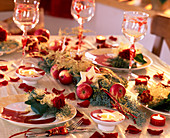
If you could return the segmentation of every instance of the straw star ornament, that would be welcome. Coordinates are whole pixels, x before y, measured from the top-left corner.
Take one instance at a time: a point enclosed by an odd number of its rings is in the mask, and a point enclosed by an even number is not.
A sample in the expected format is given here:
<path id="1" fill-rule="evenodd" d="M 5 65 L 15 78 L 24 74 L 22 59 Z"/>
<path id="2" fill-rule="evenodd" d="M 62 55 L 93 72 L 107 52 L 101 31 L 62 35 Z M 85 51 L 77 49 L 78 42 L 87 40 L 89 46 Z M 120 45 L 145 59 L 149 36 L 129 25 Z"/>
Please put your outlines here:
<path id="1" fill-rule="evenodd" d="M 93 83 L 97 83 L 99 79 L 100 79 L 104 76 L 103 75 L 95 72 L 94 66 L 92 66 L 88 72 L 80 72 L 81 79 L 77 85 L 78 86 L 83 83 L 87 81 L 87 79 L 91 81 Z"/>

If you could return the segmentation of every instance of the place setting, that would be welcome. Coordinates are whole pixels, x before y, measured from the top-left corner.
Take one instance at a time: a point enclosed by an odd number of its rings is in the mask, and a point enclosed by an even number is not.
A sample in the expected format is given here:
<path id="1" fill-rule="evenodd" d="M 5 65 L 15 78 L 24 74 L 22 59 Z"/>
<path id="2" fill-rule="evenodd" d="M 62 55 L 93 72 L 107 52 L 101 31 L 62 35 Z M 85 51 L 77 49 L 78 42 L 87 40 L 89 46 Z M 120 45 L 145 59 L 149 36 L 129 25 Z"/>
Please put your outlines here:
<path id="1" fill-rule="evenodd" d="M 22 36 L 17 36 L 11 37 L 16 39 L 11 40 L 9 35 L 6 30 L 0 28 L 0 33 L 5 33 L 0 38 L 1 63 L 0 68 L 0 95 L 7 95 L 5 96 L 0 96 L 0 118 L 6 134 L 2 136 L 11 138 L 16 136 L 35 137 L 48 137 L 52 136 L 61 137 L 87 137 L 91 138 L 100 137 L 104 138 L 108 137 L 112 137 L 116 138 L 129 136 L 142 138 L 146 136 L 150 137 L 157 136 L 164 137 L 168 136 L 169 118 L 170 114 L 169 110 L 170 86 L 170 81 L 167 74 L 168 69 L 162 66 L 160 70 L 154 68 L 157 59 L 151 52 L 144 50 L 146 49 L 137 42 L 144 38 L 147 31 L 149 14 L 138 11 L 125 11 L 122 16 L 123 18 L 121 26 L 122 35 L 99 35 L 87 36 L 83 34 L 86 32 L 83 25 L 91 20 L 95 14 L 95 0 L 72 0 L 70 11 L 74 19 L 78 22 L 79 26 L 75 32 L 74 27 L 71 31 L 59 29 L 58 35 L 51 35 L 49 30 L 45 28 L 41 28 L 36 30 L 33 35 L 28 35 L 28 31 L 35 27 L 39 21 L 39 12 L 40 0 L 15 0 L 13 19 L 16 24 L 23 32 Z M 14 134 L 9 130 L 14 127 L 18 128 Z M 7 47 L 5 43 L 9 44 Z"/>

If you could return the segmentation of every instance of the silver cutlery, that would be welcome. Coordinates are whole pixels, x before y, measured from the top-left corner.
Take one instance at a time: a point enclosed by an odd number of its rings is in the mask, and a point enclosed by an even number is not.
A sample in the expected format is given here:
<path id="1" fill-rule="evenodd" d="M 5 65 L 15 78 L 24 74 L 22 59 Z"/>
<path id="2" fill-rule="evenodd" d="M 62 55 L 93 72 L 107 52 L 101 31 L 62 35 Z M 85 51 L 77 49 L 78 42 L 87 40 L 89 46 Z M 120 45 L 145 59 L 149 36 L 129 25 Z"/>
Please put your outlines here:
<path id="1" fill-rule="evenodd" d="M 80 118 L 77 122 L 73 123 L 67 127 L 63 126 L 63 130 L 67 133 L 65 134 L 69 133 L 78 132 L 86 132 L 91 129 L 86 130 L 88 129 L 78 129 L 78 128 L 83 122 L 82 118 L 81 120 Z M 38 133 L 34 132 L 30 132 L 26 134 L 27 137 L 31 137 L 44 136 L 48 136 L 57 135 L 58 134 L 59 136 L 60 132 L 59 127 L 56 127 L 47 131 Z"/>

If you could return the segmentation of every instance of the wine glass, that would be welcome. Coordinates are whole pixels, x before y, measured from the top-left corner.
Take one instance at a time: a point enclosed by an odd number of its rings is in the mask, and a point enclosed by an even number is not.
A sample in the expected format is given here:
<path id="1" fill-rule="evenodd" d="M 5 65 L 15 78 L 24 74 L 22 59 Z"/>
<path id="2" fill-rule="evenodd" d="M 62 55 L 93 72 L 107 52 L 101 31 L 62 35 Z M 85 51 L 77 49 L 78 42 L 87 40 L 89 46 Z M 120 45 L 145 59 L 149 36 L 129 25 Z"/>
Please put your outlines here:
<path id="1" fill-rule="evenodd" d="M 83 23 L 90 21 L 93 16 L 94 16 L 95 8 L 95 0 L 72 0 L 71 11 L 72 16 L 76 19 L 79 24 L 79 34 L 78 36 L 79 38 L 78 53 L 80 52 L 82 42 L 83 28 Z"/>
<path id="2" fill-rule="evenodd" d="M 149 16 L 147 13 L 135 11 L 125 11 L 124 13 L 124 17 L 122 25 L 122 31 L 125 37 L 131 42 L 130 51 L 130 58 L 129 67 L 128 80 L 130 80 L 132 76 L 131 74 L 132 70 L 131 71 L 134 58 L 135 52 L 135 42 L 136 42 L 144 38 L 145 35 L 147 30 L 147 20 Z"/>
<path id="3" fill-rule="evenodd" d="M 25 56 L 25 51 L 27 40 L 27 31 L 35 27 L 36 25 L 39 21 L 39 0 L 14 0 L 15 5 L 14 9 L 13 20 L 15 23 L 23 32 L 22 37 L 23 35 L 22 43 L 23 47 L 21 48 L 23 49 L 22 52 L 23 57 L 22 57 L 21 61 L 23 62 L 23 60 Z"/>

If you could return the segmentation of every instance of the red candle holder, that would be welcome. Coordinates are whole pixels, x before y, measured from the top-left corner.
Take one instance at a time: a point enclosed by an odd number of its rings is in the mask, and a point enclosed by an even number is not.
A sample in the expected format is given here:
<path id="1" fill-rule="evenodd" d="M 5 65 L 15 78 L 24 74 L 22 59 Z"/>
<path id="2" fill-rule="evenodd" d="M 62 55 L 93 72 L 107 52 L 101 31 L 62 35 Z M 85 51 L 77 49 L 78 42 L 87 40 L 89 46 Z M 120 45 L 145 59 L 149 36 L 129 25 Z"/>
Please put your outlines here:
<path id="1" fill-rule="evenodd" d="M 135 79 L 135 85 L 141 85 L 142 84 L 147 85 L 148 79 L 149 78 L 143 77 L 139 77 Z"/>
<path id="2" fill-rule="evenodd" d="M 150 123 L 155 126 L 164 126 L 165 124 L 166 119 L 165 116 L 158 114 L 153 114 L 150 119 Z"/>
<path id="3" fill-rule="evenodd" d="M 96 43 L 105 43 L 106 39 L 104 36 L 100 35 L 99 34 L 96 38 Z"/>

